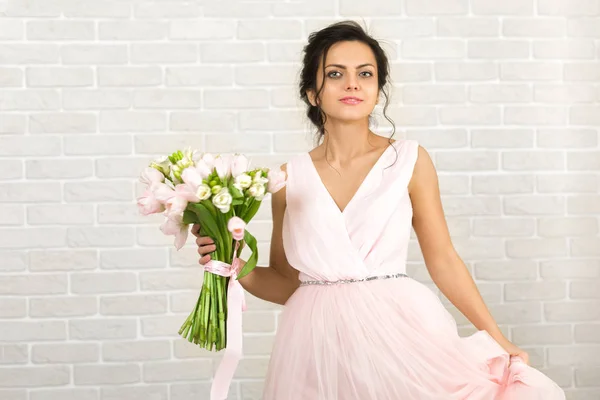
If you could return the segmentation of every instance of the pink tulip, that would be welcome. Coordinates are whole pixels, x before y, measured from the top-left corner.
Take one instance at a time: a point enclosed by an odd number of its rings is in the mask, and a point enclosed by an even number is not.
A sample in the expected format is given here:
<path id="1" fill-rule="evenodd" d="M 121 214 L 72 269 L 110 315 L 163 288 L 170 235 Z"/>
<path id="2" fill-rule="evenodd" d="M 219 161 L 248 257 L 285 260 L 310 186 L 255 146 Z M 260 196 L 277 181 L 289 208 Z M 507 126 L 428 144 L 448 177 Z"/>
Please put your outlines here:
<path id="1" fill-rule="evenodd" d="M 201 179 L 206 179 L 212 172 L 213 167 L 212 166 L 212 161 L 210 165 L 202 159 L 197 162 L 196 161 L 195 168 Z"/>
<path id="2" fill-rule="evenodd" d="M 182 215 L 173 213 L 168 216 L 160 227 L 160 230 L 166 235 L 175 235 L 174 244 L 177 250 L 181 249 L 186 242 L 188 235 L 188 225 L 184 224 L 182 220 Z"/>
<path id="3" fill-rule="evenodd" d="M 163 174 L 161 172 L 154 168 L 150 167 L 146 167 L 143 171 L 139 179 L 140 181 L 141 182 L 147 184 L 145 185 L 150 185 L 155 182 L 163 182 L 165 178 Z"/>
<path id="4" fill-rule="evenodd" d="M 137 198 L 137 203 L 139 211 L 142 215 L 146 215 L 163 212 L 165 209 L 164 205 L 156 199 L 152 191 L 148 187 L 141 196 Z"/>
<path id="5" fill-rule="evenodd" d="M 275 193 L 286 185 L 286 175 L 285 171 L 279 170 L 270 170 L 267 174 L 268 181 L 267 186 L 267 191 L 270 193 Z"/>
<path id="6" fill-rule="evenodd" d="M 221 180 L 231 175 L 231 165 L 232 157 L 228 154 L 224 154 L 222 155 L 218 155 L 214 160 L 214 166 L 216 170 L 217 174 Z"/>
<path id="7" fill-rule="evenodd" d="M 157 182 L 155 182 L 150 185 L 150 189 L 153 193 L 156 199 L 162 203 L 165 204 L 167 200 L 175 195 L 175 191 L 170 187 L 166 184 Z"/>
<path id="8" fill-rule="evenodd" d="M 247 172 L 249 162 L 247 158 L 242 154 L 235 154 L 232 159 L 231 162 L 231 174 L 234 178 L 241 174 L 245 172 Z"/>
<path id="9" fill-rule="evenodd" d="M 195 189 L 203 183 L 203 178 L 197 168 L 191 167 L 187 167 L 182 171 L 181 176 L 184 183 L 189 185 Z"/>
<path id="10" fill-rule="evenodd" d="M 185 198 L 178 195 L 176 195 L 167 200 L 165 204 L 166 216 L 170 216 L 173 214 L 182 215 L 187 206 L 188 202 Z"/>
<path id="11" fill-rule="evenodd" d="M 234 217 L 230 218 L 227 226 L 228 230 L 232 233 L 233 239 L 238 241 L 243 240 L 244 236 L 245 227 L 246 225 L 245 221 L 235 215 Z"/>

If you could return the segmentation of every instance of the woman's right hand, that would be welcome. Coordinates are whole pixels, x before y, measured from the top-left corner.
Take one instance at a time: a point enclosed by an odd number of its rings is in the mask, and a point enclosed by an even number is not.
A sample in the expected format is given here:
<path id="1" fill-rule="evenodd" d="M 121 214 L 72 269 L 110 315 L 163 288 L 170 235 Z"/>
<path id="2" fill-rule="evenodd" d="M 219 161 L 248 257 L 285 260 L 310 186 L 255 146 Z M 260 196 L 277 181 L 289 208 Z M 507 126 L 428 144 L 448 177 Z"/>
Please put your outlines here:
<path id="1" fill-rule="evenodd" d="M 211 259 L 210 254 L 216 250 L 216 246 L 212 238 L 208 236 L 199 236 L 200 224 L 193 224 L 191 232 L 197 238 L 196 243 L 198 246 L 198 253 L 202 256 L 199 260 L 199 264 L 202 265 L 206 264 Z"/>

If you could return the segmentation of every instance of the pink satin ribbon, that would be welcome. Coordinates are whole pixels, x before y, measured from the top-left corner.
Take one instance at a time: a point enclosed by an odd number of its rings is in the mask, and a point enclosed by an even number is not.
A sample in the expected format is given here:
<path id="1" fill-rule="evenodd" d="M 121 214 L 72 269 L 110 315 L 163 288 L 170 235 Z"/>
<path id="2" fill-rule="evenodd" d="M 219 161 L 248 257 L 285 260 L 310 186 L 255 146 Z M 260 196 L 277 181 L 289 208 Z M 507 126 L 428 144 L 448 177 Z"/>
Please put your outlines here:
<path id="1" fill-rule="evenodd" d="M 230 277 L 227 294 L 227 316 L 226 327 L 227 343 L 223 357 L 219 366 L 215 374 L 211 388 L 211 400 L 226 400 L 231 382 L 240 360 L 242 356 L 242 343 L 243 339 L 242 328 L 242 312 L 246 310 L 246 304 L 243 288 L 237 279 L 240 266 L 240 259 L 236 257 L 240 241 L 236 241 L 232 264 L 228 264 L 217 260 L 211 260 L 204 265 L 204 270 L 225 277 Z"/>

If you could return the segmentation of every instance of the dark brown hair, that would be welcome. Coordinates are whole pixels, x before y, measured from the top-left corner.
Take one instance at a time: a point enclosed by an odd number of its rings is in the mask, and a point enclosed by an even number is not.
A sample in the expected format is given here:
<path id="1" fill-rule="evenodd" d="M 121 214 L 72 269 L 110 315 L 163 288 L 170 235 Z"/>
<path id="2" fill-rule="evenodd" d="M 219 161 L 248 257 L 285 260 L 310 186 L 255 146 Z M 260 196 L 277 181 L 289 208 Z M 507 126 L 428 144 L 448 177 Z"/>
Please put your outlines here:
<path id="1" fill-rule="evenodd" d="M 346 41 L 357 41 L 368 45 L 372 50 L 376 60 L 377 68 L 378 88 L 384 95 L 386 100 L 383 109 L 383 116 L 391 123 L 393 130 L 390 139 L 395 134 L 395 124 L 385 113 L 389 105 L 389 95 L 386 89 L 386 85 L 389 81 L 389 62 L 387 56 L 377 40 L 372 37 L 355 21 L 346 20 L 334 23 L 318 31 L 312 32 L 309 36 L 307 45 L 303 49 L 303 65 L 300 75 L 299 90 L 300 96 L 307 106 L 306 114 L 309 119 L 317 128 L 317 143 L 321 140 L 325 133 L 325 126 L 326 116 L 318 103 L 314 107 L 308 99 L 307 90 L 313 90 L 318 98 L 323 88 L 325 81 L 325 72 L 323 76 L 323 81 L 318 93 L 316 89 L 317 73 L 320 61 L 322 61 L 322 70 L 325 71 L 325 64 L 328 51 L 335 43 Z M 371 114 L 368 121 L 373 122 L 373 118 Z"/>

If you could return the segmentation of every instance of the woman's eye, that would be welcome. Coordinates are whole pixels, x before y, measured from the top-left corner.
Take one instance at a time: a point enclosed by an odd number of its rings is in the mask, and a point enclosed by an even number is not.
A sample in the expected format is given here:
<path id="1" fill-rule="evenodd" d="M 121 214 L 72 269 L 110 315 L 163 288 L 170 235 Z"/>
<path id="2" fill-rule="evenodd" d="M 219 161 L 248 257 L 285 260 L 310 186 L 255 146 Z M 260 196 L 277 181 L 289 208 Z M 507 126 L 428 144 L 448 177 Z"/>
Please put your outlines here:
<path id="1" fill-rule="evenodd" d="M 338 76 L 332 76 L 332 74 L 339 74 L 339 72 L 337 71 L 330 71 L 327 76 L 331 78 L 334 78 Z M 365 73 L 370 75 L 368 76 L 373 76 L 373 74 L 369 71 L 364 71 L 360 73 L 363 74 Z"/>

